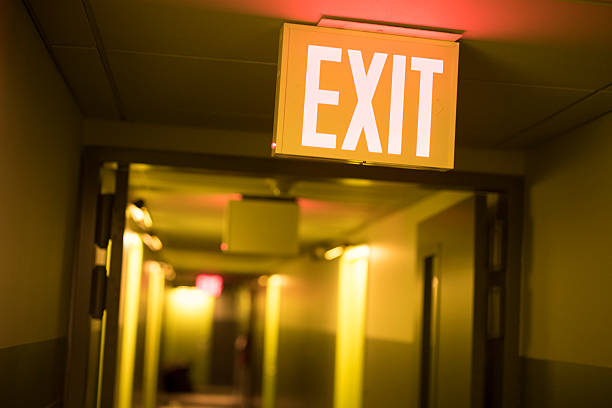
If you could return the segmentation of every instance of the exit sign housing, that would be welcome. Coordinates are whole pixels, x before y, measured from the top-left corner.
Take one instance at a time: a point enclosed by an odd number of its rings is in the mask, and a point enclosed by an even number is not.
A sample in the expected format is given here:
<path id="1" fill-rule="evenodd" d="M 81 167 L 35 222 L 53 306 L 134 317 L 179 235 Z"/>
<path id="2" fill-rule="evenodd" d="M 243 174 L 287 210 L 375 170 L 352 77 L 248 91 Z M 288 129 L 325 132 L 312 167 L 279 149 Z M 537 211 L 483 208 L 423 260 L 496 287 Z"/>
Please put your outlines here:
<path id="1" fill-rule="evenodd" d="M 453 169 L 458 60 L 459 45 L 455 42 L 331 28 L 288 24 L 283 25 L 278 72 L 273 155 L 330 159 L 405 167 L 445 169 Z"/>

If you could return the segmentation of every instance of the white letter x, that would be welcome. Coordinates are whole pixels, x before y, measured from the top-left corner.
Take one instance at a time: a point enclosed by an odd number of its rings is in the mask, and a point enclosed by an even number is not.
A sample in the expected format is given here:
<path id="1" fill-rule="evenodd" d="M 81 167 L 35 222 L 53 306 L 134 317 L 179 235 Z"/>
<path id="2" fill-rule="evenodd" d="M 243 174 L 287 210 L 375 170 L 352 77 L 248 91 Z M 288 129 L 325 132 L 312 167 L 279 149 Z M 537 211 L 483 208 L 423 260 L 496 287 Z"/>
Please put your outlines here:
<path id="1" fill-rule="evenodd" d="M 381 75 L 387 56 L 385 53 L 375 53 L 374 55 L 367 74 L 366 74 L 361 51 L 355 50 L 348 50 L 348 54 L 357 96 L 357 103 L 342 146 L 342 150 L 355 150 L 363 128 L 369 152 L 375 152 L 382 153 L 382 149 L 373 109 L 371 102 Z"/>

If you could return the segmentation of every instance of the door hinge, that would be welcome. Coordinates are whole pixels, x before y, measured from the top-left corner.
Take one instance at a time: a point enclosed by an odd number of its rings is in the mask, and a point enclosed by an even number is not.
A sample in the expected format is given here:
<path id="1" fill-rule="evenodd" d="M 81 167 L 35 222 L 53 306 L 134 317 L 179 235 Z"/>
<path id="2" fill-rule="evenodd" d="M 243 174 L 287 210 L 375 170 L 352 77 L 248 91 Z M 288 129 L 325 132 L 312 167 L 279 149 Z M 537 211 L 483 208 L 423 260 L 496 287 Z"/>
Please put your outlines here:
<path id="1" fill-rule="evenodd" d="M 90 303 L 90 314 L 92 318 L 97 319 L 102 318 L 105 309 L 107 281 L 106 265 L 96 265 L 92 272 L 92 281 Z"/>
<path id="2" fill-rule="evenodd" d="M 107 271 L 106 264 L 107 250 L 110 240 L 114 194 L 99 194 L 97 202 L 96 217 L 95 234 L 94 238 L 96 255 L 95 265 L 92 271 L 91 291 L 90 302 L 90 314 L 92 318 L 98 319 L 102 318 L 105 308 L 107 280 Z"/>
<path id="3" fill-rule="evenodd" d="M 99 194 L 97 202 L 96 227 L 95 228 L 95 244 L 101 248 L 107 248 L 110 238 L 111 233 L 112 213 L 113 208 L 114 194 Z"/>
<path id="4" fill-rule="evenodd" d="M 489 258 L 490 270 L 493 272 L 499 272 L 503 270 L 505 266 L 505 253 L 504 249 L 505 241 L 505 222 L 501 219 L 495 219 L 491 226 L 491 236 Z"/>

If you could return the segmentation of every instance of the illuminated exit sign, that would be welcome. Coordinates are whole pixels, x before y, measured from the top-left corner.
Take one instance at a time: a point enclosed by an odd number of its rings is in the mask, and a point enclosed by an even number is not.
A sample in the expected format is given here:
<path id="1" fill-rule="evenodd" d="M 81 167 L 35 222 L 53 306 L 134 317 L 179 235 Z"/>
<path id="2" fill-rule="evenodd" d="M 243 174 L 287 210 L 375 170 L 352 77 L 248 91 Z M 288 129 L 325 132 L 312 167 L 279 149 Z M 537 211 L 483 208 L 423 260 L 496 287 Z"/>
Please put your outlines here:
<path id="1" fill-rule="evenodd" d="M 458 43 L 453 42 L 331 28 L 284 24 L 282 35 L 278 73 L 274 141 L 274 155 L 334 159 L 399 166 L 445 169 L 453 169 L 458 59 Z"/>

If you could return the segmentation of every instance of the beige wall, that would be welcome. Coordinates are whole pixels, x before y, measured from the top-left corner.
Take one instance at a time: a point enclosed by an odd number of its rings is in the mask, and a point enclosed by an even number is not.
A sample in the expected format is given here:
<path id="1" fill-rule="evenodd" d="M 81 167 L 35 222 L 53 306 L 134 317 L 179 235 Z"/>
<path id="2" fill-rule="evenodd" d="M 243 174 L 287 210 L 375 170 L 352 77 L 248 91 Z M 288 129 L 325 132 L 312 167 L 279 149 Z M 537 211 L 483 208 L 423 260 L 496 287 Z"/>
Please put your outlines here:
<path id="1" fill-rule="evenodd" d="M 420 335 L 418 331 L 421 321 L 422 278 L 417 270 L 417 227 L 420 222 L 469 197 L 471 193 L 466 192 L 440 191 L 431 195 L 409 207 L 390 215 L 371 225 L 351 238 L 357 242 L 370 244 L 372 250 L 370 259 L 368 289 L 367 336 L 376 339 L 410 343 L 416 343 Z"/>
<path id="2" fill-rule="evenodd" d="M 365 407 L 392 406 L 399 401 L 417 406 L 418 401 L 418 390 L 420 378 L 420 369 L 423 277 L 418 266 L 418 256 L 417 252 L 418 240 L 417 231 L 419 223 L 455 204 L 469 197 L 472 193 L 445 191 L 441 191 L 431 195 L 413 205 L 388 216 L 369 226 L 353 238 L 357 242 L 370 244 L 371 250 L 368 279 L 368 291 L 366 325 L 365 403 Z"/>
<path id="3" fill-rule="evenodd" d="M 317 260 L 308 255 L 304 255 L 283 264 L 274 272 L 284 276 L 282 288 L 280 321 L 281 327 L 293 330 L 315 331 L 328 334 L 335 335 L 337 320 L 338 271 L 339 265 L 338 260 L 330 261 Z"/>
<path id="4" fill-rule="evenodd" d="M 0 201 L 0 223 L 2 230 L 0 241 L 1 276 L 0 281 L 0 348 L 61 337 L 66 334 L 68 310 L 70 269 L 75 213 L 79 153 L 80 115 L 56 68 L 43 45 L 21 1 L 1 1 L 0 6 L 0 182 L 3 197 Z"/>
<path id="5" fill-rule="evenodd" d="M 281 291 L 276 381 L 276 408 L 287 408 L 331 407 L 333 402 L 335 347 L 335 334 L 337 318 L 338 261 L 329 262 L 314 259 L 307 254 L 280 265 L 275 272 L 283 275 Z"/>
<path id="6" fill-rule="evenodd" d="M 442 191 L 434 193 L 417 203 L 381 219 L 346 239 L 357 244 L 368 244 L 371 248 L 368 276 L 366 330 L 367 338 L 415 344 L 418 340 L 421 315 L 422 278 L 417 270 L 417 227 L 420 222 L 471 196 L 469 192 Z M 281 265 L 275 272 L 287 277 L 283 286 L 281 324 L 289 328 L 335 333 L 336 327 L 338 262 L 317 261 L 306 255 Z"/>
<path id="7" fill-rule="evenodd" d="M 443 191 L 434 193 L 413 205 L 385 217 L 346 239 L 352 242 L 370 244 L 371 251 L 368 275 L 364 377 L 364 407 L 392 406 L 399 401 L 416 404 L 418 399 L 422 289 L 422 278 L 417 270 L 417 227 L 420 222 L 469 197 L 472 193 Z M 338 293 L 338 262 L 316 261 L 307 255 L 283 264 L 276 272 L 285 276 L 281 297 L 277 407 L 325 407 L 332 405 Z"/>
<path id="8" fill-rule="evenodd" d="M 525 272 L 523 283 L 522 355 L 532 358 L 607 367 L 612 367 L 612 294 L 612 113 L 535 149 L 528 155 L 525 257 Z"/>

